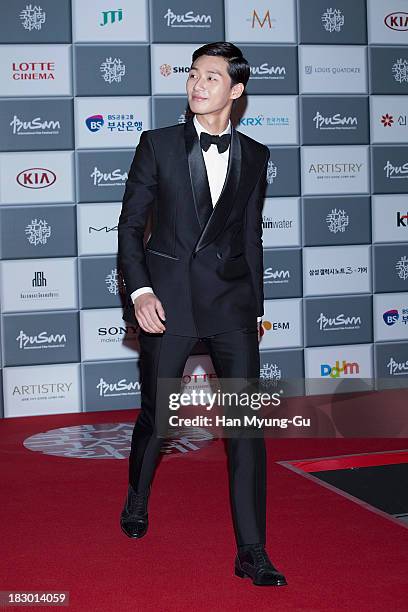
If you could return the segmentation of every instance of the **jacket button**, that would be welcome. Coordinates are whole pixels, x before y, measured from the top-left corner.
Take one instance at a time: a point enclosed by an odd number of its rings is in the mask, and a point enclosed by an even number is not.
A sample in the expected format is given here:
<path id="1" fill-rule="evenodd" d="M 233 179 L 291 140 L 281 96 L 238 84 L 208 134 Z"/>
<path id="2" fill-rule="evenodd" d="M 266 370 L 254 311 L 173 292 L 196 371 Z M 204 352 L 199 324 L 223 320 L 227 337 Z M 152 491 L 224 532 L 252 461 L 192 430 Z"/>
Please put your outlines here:
<path id="1" fill-rule="evenodd" d="M 218 252 L 217 251 L 216 255 L 218 259 L 222 259 L 222 253 Z"/>

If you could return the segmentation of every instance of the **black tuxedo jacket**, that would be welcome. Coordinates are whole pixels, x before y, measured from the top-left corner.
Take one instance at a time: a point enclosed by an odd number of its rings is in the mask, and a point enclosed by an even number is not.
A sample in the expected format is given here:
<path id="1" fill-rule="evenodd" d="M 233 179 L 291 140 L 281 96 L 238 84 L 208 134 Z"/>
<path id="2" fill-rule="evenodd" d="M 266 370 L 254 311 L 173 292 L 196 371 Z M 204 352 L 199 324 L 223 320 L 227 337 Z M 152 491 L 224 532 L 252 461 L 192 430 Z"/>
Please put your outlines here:
<path id="1" fill-rule="evenodd" d="M 186 123 L 143 132 L 136 150 L 127 181 L 118 226 L 119 265 L 126 287 L 126 301 L 123 319 L 137 325 L 130 294 L 140 287 L 151 286 L 164 307 L 166 317 L 165 326 L 168 333 L 186 336 L 203 337 L 247 327 L 255 328 L 257 316 L 263 315 L 263 268 L 262 213 L 269 148 L 232 128 L 228 167 L 222 192 L 208 220 L 203 222 L 202 209 L 212 201 L 199 137 L 190 118 Z M 151 236 L 144 247 L 144 232 L 149 213 L 151 213 Z"/>

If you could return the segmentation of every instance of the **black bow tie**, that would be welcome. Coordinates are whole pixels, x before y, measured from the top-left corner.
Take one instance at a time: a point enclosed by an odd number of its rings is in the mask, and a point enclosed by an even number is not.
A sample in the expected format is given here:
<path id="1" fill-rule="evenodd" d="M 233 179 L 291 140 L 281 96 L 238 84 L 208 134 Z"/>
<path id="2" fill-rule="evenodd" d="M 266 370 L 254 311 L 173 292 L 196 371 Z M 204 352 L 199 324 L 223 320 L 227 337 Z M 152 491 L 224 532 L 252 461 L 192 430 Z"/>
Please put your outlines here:
<path id="1" fill-rule="evenodd" d="M 212 135 L 205 132 L 200 132 L 200 143 L 201 147 L 204 151 L 208 150 L 211 144 L 216 144 L 219 153 L 223 153 L 228 149 L 230 142 L 231 137 L 231 133 L 226 133 L 221 136 L 217 135 Z"/>

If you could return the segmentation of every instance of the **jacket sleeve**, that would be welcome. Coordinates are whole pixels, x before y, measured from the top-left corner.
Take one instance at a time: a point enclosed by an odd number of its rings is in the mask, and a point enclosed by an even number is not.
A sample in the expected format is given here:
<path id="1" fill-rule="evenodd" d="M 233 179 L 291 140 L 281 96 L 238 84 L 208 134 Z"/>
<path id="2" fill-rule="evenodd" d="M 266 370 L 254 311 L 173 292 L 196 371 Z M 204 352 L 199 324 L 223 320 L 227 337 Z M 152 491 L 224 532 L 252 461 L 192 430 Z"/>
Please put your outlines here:
<path id="1" fill-rule="evenodd" d="M 147 220 L 151 207 L 156 198 L 157 188 L 157 166 L 153 146 L 149 137 L 148 131 L 143 131 L 139 143 L 136 148 L 126 184 L 118 226 L 118 261 L 125 283 L 128 296 L 137 289 L 146 286 L 152 285 L 146 265 L 144 245 L 144 233 Z"/>
<path id="2" fill-rule="evenodd" d="M 263 266 L 262 216 L 266 184 L 266 178 L 268 162 L 270 155 L 269 149 L 265 146 L 265 160 L 260 174 L 256 184 L 250 196 L 246 207 L 245 228 L 245 248 L 246 258 L 249 266 L 255 294 L 254 296 L 257 306 L 257 316 L 262 317 L 264 313 Z"/>

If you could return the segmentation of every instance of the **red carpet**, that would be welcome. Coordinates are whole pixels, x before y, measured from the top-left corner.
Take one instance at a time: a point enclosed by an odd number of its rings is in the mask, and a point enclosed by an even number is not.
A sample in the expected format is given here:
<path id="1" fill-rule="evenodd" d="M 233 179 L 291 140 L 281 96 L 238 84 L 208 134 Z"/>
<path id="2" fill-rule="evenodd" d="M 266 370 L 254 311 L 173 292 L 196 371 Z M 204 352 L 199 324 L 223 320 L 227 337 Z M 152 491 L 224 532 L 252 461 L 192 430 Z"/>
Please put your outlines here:
<path id="1" fill-rule="evenodd" d="M 287 577 L 288 587 L 262 588 L 232 575 L 235 548 L 229 508 L 226 458 L 223 442 L 217 441 L 196 452 L 165 456 L 157 470 L 149 508 L 150 526 L 148 534 L 141 541 L 132 541 L 121 533 L 118 521 L 127 486 L 127 460 L 75 459 L 51 456 L 27 450 L 22 444 L 28 436 L 55 428 L 88 423 L 133 421 L 135 411 L 107 412 L 10 419 L 0 422 L 1 439 L 0 448 L 2 481 L 0 590 L 33 590 L 70 591 L 70 611 L 225 611 L 234 610 L 327 612 L 407 612 L 408 594 L 407 530 L 313 482 L 275 463 L 279 461 L 393 450 L 407 448 L 407 440 L 307 439 L 268 440 L 268 550 L 272 560 Z"/>

